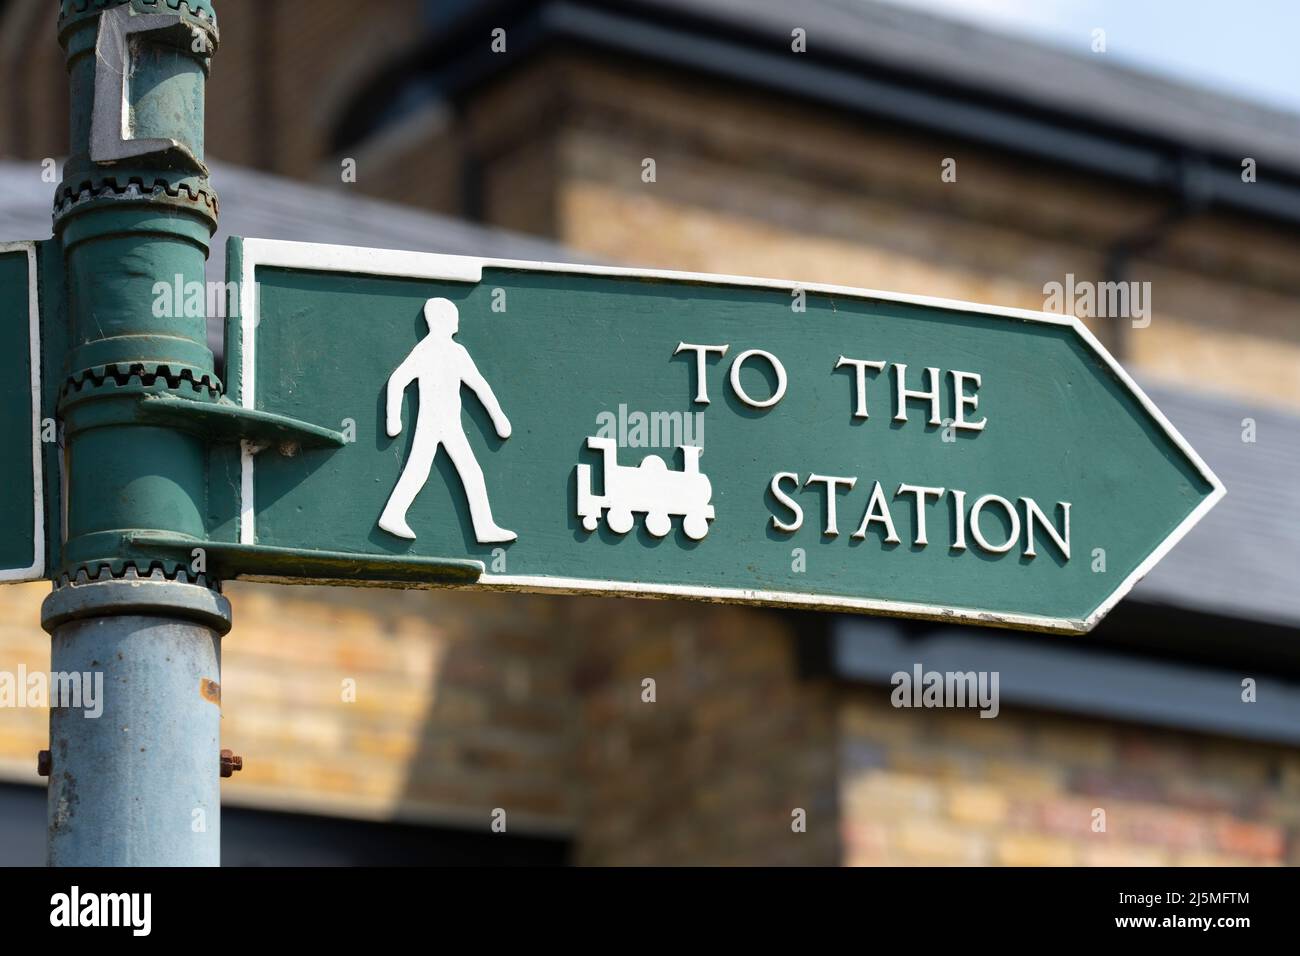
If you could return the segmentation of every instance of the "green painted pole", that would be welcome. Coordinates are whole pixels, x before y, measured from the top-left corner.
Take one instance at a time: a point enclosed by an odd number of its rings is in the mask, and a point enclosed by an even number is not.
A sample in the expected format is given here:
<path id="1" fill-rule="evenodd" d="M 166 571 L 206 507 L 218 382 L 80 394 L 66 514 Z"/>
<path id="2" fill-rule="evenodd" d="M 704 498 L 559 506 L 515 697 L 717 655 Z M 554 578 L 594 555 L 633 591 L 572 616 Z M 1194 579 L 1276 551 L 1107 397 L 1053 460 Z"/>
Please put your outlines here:
<path id="1" fill-rule="evenodd" d="M 192 431 L 157 425 L 120 412 L 123 397 L 149 391 L 187 400 L 212 402 L 220 391 L 203 315 L 176 314 L 174 286 L 204 282 L 204 266 L 217 219 L 217 203 L 204 163 L 204 96 L 211 55 L 217 44 L 216 16 L 209 0 L 61 0 L 58 29 L 70 76 L 71 149 L 54 207 L 54 234 L 62 249 L 69 341 L 59 408 L 65 431 L 65 537 L 54 589 L 43 605 L 42 623 L 52 636 L 51 668 L 56 672 L 103 676 L 103 713 L 65 707 L 51 708 L 49 758 L 49 861 L 51 865 L 219 865 L 220 638 L 230 627 L 230 605 L 203 571 L 201 550 L 189 562 L 124 545 L 125 529 L 151 530 L 200 544 L 205 536 L 207 444 Z"/>

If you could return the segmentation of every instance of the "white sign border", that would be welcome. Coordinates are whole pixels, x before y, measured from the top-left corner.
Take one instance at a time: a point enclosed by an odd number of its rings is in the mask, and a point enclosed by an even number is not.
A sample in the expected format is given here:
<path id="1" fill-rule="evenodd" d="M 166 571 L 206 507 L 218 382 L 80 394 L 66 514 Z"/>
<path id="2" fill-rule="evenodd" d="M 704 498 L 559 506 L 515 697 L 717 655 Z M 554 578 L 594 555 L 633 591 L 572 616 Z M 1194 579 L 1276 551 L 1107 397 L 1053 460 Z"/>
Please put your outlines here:
<path id="1" fill-rule="evenodd" d="M 487 258 L 289 241 L 242 238 L 239 285 L 241 334 L 240 405 L 255 408 L 255 334 L 258 321 L 255 276 L 258 266 L 469 283 L 480 283 L 485 268 L 647 279 L 819 293 L 977 313 L 1072 328 L 1132 394 L 1212 488 L 1211 492 L 1085 619 L 1074 619 L 872 599 L 752 589 L 605 581 L 547 576 L 483 573 L 473 587 L 514 590 L 655 597 L 678 597 L 717 602 L 743 602 L 836 611 L 856 611 L 1043 631 L 1083 633 L 1091 630 L 1200 520 L 1227 492 L 1222 482 L 1078 317 L 931 297 L 796 281 L 672 271 Z M 240 544 L 254 544 L 253 454 L 246 446 L 241 452 Z"/>
<path id="2" fill-rule="evenodd" d="M 40 311 L 37 259 L 37 242 L 29 240 L 0 242 L 0 255 L 22 252 L 26 255 L 28 270 L 29 339 L 31 422 L 34 521 L 33 526 L 33 563 L 25 568 L 0 568 L 0 582 L 26 582 L 44 579 L 46 567 L 44 510 L 45 506 L 42 454 L 40 435 L 41 379 Z"/>

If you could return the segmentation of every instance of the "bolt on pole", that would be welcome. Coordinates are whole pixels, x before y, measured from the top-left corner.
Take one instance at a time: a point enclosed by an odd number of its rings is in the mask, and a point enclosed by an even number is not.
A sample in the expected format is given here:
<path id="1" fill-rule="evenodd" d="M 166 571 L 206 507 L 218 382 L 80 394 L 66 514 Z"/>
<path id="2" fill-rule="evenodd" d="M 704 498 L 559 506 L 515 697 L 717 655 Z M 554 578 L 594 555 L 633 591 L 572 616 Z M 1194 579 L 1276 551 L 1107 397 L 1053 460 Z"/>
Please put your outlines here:
<path id="1" fill-rule="evenodd" d="M 62 706 L 51 709 L 49 753 L 40 760 L 48 777 L 48 862 L 55 866 L 220 864 L 219 780 L 233 764 L 220 753 L 220 638 L 230 627 L 230 606 L 202 566 L 127 546 L 126 529 L 155 530 L 202 545 L 205 535 L 208 447 L 200 431 L 148 423 L 135 411 L 154 394 L 200 402 L 214 402 L 221 392 L 203 317 L 158 310 L 157 284 L 203 282 L 209 244 L 217 224 L 217 202 L 204 161 L 204 97 L 209 66 L 219 35 L 210 0 L 164 3 L 157 0 L 61 0 L 57 29 L 70 75 L 71 146 L 54 207 L 54 235 L 60 246 L 69 349 L 62 357 L 63 387 L 58 408 L 64 431 L 65 531 L 54 588 L 42 607 L 42 624 L 52 635 L 51 670 L 90 679 L 103 674 L 102 714 Z"/>

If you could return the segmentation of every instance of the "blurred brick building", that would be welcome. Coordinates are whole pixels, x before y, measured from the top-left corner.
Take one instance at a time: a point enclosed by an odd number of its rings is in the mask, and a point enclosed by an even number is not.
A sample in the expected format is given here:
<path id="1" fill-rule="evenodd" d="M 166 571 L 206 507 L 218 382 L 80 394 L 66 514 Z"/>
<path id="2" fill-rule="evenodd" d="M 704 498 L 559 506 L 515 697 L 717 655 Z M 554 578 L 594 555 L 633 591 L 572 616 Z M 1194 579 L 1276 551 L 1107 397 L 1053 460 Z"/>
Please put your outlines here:
<path id="1" fill-rule="evenodd" d="M 1087 319 L 1227 484 L 1230 495 L 1093 635 L 1079 640 L 772 610 L 583 598 L 228 585 L 237 619 L 224 653 L 224 742 L 245 756 L 245 772 L 225 783 L 227 861 L 496 860 L 593 863 L 778 863 L 1153 864 L 1300 863 L 1300 309 L 1300 119 L 1129 71 L 1102 56 L 1049 50 L 869 2 L 752 0 L 538 0 L 507 3 L 317 0 L 307 18 L 296 5 L 227 0 L 218 6 L 223 41 L 209 89 L 208 140 L 226 233 L 513 257 L 585 259 L 678 269 L 785 277 L 1041 309 L 1046 282 L 1125 279 L 1152 284 L 1150 325 Z M 50 193 L 37 161 L 64 151 L 66 86 L 49 3 L 0 3 L 0 231 L 6 239 L 47 235 Z M 1000 671 L 1001 714 L 893 709 L 888 676 L 917 662 L 933 668 Z M 0 711 L 0 816 L 41 836 L 34 753 L 47 742 L 44 711 Z M 0 669 L 48 667 L 48 640 L 35 624 L 43 587 L 0 588 Z M 489 830 L 495 808 L 507 811 L 506 835 Z M 1256 682 L 1256 702 L 1242 702 L 1242 680 Z M 655 679 L 656 702 L 642 701 L 643 679 Z"/>

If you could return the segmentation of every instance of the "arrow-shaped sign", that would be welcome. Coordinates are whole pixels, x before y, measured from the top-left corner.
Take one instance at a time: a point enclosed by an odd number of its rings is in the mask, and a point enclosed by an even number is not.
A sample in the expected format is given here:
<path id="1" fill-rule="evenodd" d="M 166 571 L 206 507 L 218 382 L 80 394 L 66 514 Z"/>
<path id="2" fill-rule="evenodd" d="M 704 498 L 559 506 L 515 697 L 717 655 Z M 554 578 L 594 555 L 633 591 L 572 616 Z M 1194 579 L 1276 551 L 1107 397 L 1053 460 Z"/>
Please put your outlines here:
<path id="1" fill-rule="evenodd" d="M 240 314 L 229 321 L 228 396 L 248 410 L 310 422 L 340 434 L 343 444 L 246 443 L 211 483 L 229 502 L 213 501 L 215 550 L 229 574 L 387 581 L 474 581 L 478 587 L 670 596 L 863 611 L 1070 632 L 1088 631 L 1225 492 L 1220 482 L 1080 321 L 1072 317 L 828 286 L 731 277 L 521 262 L 259 240 L 234 240 L 229 254 Z"/>

